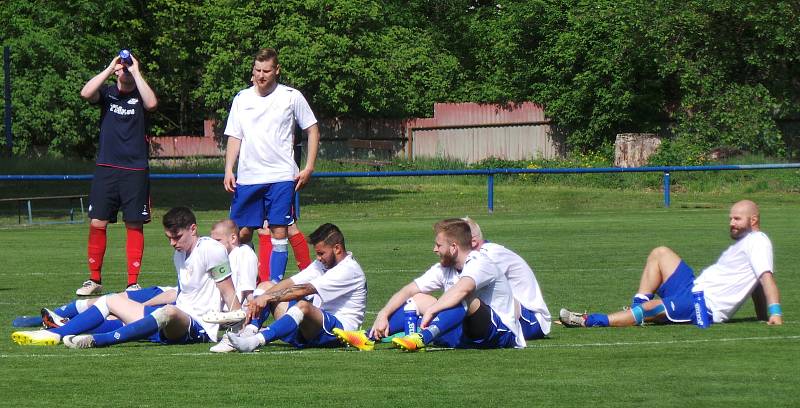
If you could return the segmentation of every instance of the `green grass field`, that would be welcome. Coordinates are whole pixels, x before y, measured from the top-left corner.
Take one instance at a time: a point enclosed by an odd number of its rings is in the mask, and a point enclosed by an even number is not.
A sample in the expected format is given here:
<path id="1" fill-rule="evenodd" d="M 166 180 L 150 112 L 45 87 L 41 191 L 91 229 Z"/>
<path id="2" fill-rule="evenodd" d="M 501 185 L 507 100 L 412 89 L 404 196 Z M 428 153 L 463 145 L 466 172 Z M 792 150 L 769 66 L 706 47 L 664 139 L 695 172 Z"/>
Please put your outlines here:
<path id="1" fill-rule="evenodd" d="M 72 350 L 62 347 L 21 347 L 10 340 L 12 318 L 64 303 L 86 277 L 85 256 L 87 224 L 16 227 L 16 214 L 0 218 L 0 305 L 0 323 L 4 340 L 0 342 L 0 405 L 5 406 L 305 406 L 603 406 L 798 406 L 790 385 L 796 381 L 800 341 L 800 276 L 796 273 L 800 195 L 786 192 L 747 195 L 761 204 L 763 227 L 774 243 L 776 276 L 782 297 L 786 325 L 774 328 L 756 320 L 749 300 L 731 322 L 703 330 L 690 325 L 578 330 L 555 325 L 549 339 L 529 343 L 528 349 L 484 351 L 443 350 L 409 355 L 384 347 L 370 353 L 345 349 L 297 351 L 277 343 L 252 354 L 211 355 L 207 345 L 169 346 L 134 343 L 102 349 Z M 661 193 L 497 183 L 495 213 L 487 215 L 485 182 L 456 178 L 440 178 L 436 180 L 402 179 L 375 183 L 368 180 L 317 179 L 304 195 L 300 226 L 307 233 L 323 222 L 337 223 L 346 235 L 348 249 L 354 252 L 368 275 L 369 289 L 368 326 L 389 295 L 437 261 L 432 250 L 432 223 L 441 218 L 470 215 L 478 220 L 487 238 L 515 250 L 533 265 L 552 315 L 562 307 L 613 312 L 629 302 L 650 247 L 669 244 L 698 270 L 714 261 L 730 242 L 727 232 L 727 213 L 730 203 L 744 197 L 738 192 L 697 193 L 679 192 L 672 196 L 672 209 L 663 209 Z M 191 188 L 167 181 L 153 183 L 155 222 L 147 227 L 144 266 L 140 281 L 144 285 L 174 283 L 171 251 L 160 227 L 160 216 L 170 205 L 187 204 L 196 209 L 201 231 L 207 232 L 212 222 L 225 216 L 228 200 L 218 182 L 191 182 Z M 111 226 L 103 276 L 107 290 L 124 288 L 124 227 Z M 16 190 L 6 183 L 3 197 Z M 62 184 L 53 188 L 89 188 Z"/>

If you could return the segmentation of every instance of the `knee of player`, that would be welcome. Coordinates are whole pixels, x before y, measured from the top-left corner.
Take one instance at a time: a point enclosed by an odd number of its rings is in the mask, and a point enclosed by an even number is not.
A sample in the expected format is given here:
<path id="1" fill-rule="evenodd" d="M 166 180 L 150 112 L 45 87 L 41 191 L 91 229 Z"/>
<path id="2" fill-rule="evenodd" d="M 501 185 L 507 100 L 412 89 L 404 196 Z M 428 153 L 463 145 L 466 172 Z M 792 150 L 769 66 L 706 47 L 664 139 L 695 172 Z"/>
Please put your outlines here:
<path id="1" fill-rule="evenodd" d="M 311 310 L 315 308 L 315 306 L 310 302 L 306 300 L 299 300 L 295 305 L 304 315 L 308 314 Z"/>
<path id="2" fill-rule="evenodd" d="M 670 248 L 665 246 L 660 246 L 651 250 L 650 255 L 648 255 L 652 258 L 660 258 L 671 254 L 675 252 Z"/>

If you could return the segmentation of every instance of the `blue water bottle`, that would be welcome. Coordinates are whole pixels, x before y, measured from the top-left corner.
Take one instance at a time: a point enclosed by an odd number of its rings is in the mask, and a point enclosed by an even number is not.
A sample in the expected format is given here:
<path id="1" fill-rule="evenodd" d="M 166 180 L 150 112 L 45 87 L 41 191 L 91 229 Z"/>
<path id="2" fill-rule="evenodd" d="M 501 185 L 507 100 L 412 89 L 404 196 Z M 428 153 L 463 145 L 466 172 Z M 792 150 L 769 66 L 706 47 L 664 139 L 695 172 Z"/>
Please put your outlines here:
<path id="1" fill-rule="evenodd" d="M 710 327 L 713 322 L 708 312 L 703 291 L 692 291 L 694 307 L 694 320 L 697 327 L 705 329 Z"/>
<path id="2" fill-rule="evenodd" d="M 121 60 L 122 63 L 128 66 L 132 65 L 132 61 L 130 51 L 126 49 L 124 49 L 119 52 L 119 56 Z"/>
<path id="3" fill-rule="evenodd" d="M 408 299 L 404 305 L 405 327 L 404 327 L 406 336 L 407 335 L 418 332 L 418 319 L 417 308 L 416 304 L 413 299 Z"/>

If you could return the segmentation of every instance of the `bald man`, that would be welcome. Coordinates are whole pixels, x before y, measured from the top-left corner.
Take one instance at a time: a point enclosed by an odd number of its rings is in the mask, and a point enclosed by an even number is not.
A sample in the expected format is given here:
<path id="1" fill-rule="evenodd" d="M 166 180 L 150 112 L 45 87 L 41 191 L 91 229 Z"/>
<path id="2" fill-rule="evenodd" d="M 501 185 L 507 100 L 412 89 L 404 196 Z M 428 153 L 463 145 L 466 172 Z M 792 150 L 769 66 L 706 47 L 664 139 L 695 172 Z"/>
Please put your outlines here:
<path id="1" fill-rule="evenodd" d="M 730 237 L 735 241 L 720 257 L 715 264 L 708 267 L 696 278 L 692 269 L 670 248 L 660 247 L 653 249 L 647 259 L 641 278 L 639 288 L 629 309 L 610 314 L 583 314 L 561 309 L 559 318 L 566 327 L 609 327 L 640 325 L 647 322 L 680 323 L 694 321 L 693 291 L 703 291 L 710 318 L 715 322 L 724 322 L 730 319 L 746 300 L 748 296 L 752 296 L 758 318 L 772 325 L 782 325 L 782 315 L 777 284 L 774 278 L 772 245 L 766 234 L 760 231 L 760 216 L 758 206 L 750 200 L 742 200 L 732 206 L 729 216 Z"/>

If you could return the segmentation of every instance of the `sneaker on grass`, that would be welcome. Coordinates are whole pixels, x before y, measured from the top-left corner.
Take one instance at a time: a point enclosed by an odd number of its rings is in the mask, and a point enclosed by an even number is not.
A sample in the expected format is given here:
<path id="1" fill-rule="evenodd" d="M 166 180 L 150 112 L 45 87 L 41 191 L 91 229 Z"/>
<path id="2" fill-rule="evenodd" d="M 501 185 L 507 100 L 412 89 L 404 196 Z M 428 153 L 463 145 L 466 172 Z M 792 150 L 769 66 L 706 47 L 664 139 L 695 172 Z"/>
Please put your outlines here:
<path id="1" fill-rule="evenodd" d="M 102 293 L 103 287 L 102 285 L 95 282 L 91 280 L 88 280 L 83 283 L 81 287 L 76 290 L 76 295 L 81 296 L 87 296 L 98 295 Z"/>
<path id="2" fill-rule="evenodd" d="M 404 351 L 408 352 L 425 351 L 425 346 L 421 333 L 412 333 L 403 337 L 393 338 L 392 343 L 397 347 Z"/>
<path id="3" fill-rule="evenodd" d="M 63 338 L 64 343 L 68 348 L 77 349 L 82 349 L 95 347 L 95 343 L 94 339 L 92 335 L 68 335 Z"/>
<path id="4" fill-rule="evenodd" d="M 338 328 L 334 328 L 333 333 L 340 341 L 348 346 L 357 348 L 358 350 L 365 351 L 370 351 L 374 349 L 374 342 L 367 337 L 364 331 L 356 330 L 358 331 L 346 331 Z"/>
<path id="5" fill-rule="evenodd" d="M 559 313 L 559 319 L 564 326 L 570 328 L 579 327 L 583 327 L 586 319 L 586 313 L 580 313 L 574 312 L 564 308 L 562 308 Z"/>
<path id="6" fill-rule="evenodd" d="M 61 340 L 61 336 L 47 330 L 37 330 L 33 331 L 19 331 L 12 333 L 12 340 L 19 345 L 55 345 L 59 344 Z"/>
<path id="7" fill-rule="evenodd" d="M 53 311 L 46 308 L 42 308 L 40 312 L 42 324 L 45 328 L 57 328 L 63 326 L 70 319 L 62 317 Z"/>

